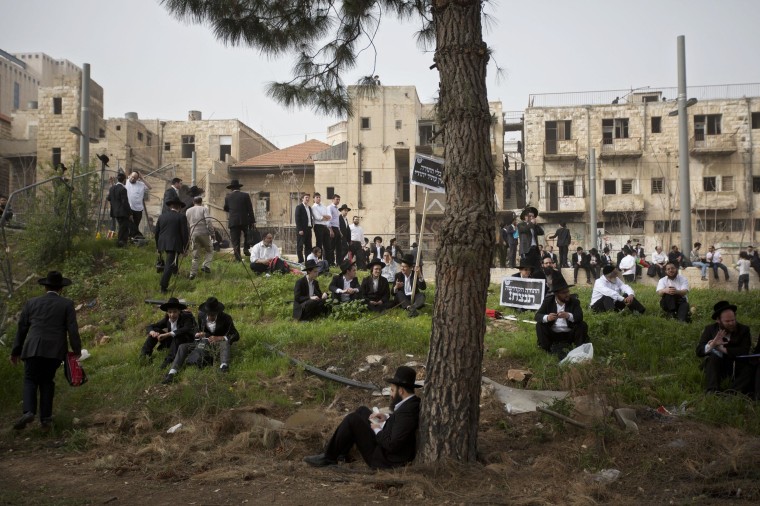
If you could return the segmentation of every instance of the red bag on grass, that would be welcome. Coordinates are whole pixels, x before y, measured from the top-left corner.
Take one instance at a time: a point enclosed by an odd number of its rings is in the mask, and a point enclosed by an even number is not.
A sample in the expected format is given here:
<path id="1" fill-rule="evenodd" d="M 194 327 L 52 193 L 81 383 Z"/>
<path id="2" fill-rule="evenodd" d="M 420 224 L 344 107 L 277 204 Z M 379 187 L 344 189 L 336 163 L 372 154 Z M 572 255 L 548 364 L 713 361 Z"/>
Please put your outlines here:
<path id="1" fill-rule="evenodd" d="M 80 386 L 87 382 L 88 378 L 84 370 L 79 362 L 76 354 L 72 352 L 68 352 L 64 360 L 64 372 L 67 380 L 71 386 Z"/>

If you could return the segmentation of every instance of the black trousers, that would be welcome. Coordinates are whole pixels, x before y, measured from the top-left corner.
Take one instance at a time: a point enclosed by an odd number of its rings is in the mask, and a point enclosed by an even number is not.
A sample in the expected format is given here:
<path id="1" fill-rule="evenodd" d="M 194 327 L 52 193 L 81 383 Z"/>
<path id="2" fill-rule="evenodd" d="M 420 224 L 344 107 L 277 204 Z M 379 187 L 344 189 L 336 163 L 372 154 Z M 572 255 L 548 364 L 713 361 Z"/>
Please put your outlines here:
<path id="1" fill-rule="evenodd" d="M 329 230 L 327 226 L 323 225 L 315 224 L 313 229 L 315 237 L 315 245 L 321 249 L 323 254 L 323 258 L 326 259 L 326 241 L 329 240 Z"/>
<path id="2" fill-rule="evenodd" d="M 129 216 L 122 217 L 117 217 L 118 228 L 117 243 L 119 246 L 123 246 L 127 244 L 131 231 L 132 223 Z"/>
<path id="3" fill-rule="evenodd" d="M 243 233 L 244 240 L 243 245 L 245 250 L 248 248 L 249 234 L 249 225 L 241 225 L 239 226 L 229 226 L 230 239 L 233 250 L 234 255 L 237 260 L 241 260 L 240 248 L 241 244 L 240 239 Z"/>
<path id="4" fill-rule="evenodd" d="M 299 321 L 309 321 L 315 318 L 328 313 L 330 309 L 325 305 L 325 301 L 321 299 L 315 300 L 310 299 L 300 304 L 302 309 Z M 294 302 L 294 304 L 299 304 L 298 302 Z"/>
<path id="5" fill-rule="evenodd" d="M 174 337 L 168 337 L 161 341 L 155 338 L 148 336 L 141 349 L 141 355 L 150 356 L 152 355 L 154 349 L 158 346 L 157 350 L 168 349 L 164 362 L 165 365 L 172 363 L 176 355 L 180 345 L 192 341 L 186 340 L 181 341 Z"/>
<path id="6" fill-rule="evenodd" d="M 177 269 L 177 265 L 179 254 L 173 251 L 166 251 L 166 256 L 165 260 L 164 269 L 161 279 L 160 284 L 162 291 L 167 291 L 171 276 Z"/>
<path id="7" fill-rule="evenodd" d="M 689 315 L 690 309 L 687 299 L 679 295 L 674 295 L 666 294 L 661 297 L 660 306 L 666 313 L 676 316 L 679 321 L 687 321 Z"/>
<path id="8" fill-rule="evenodd" d="M 369 417 L 372 413 L 369 408 L 362 406 L 346 416 L 340 423 L 327 445 L 325 452 L 325 456 L 329 459 L 336 460 L 340 457 L 346 456 L 355 445 L 365 461 L 369 466 L 373 467 L 373 454 L 377 445 L 375 434 L 371 427 Z"/>
<path id="9" fill-rule="evenodd" d="M 133 237 L 140 234 L 139 226 L 143 215 L 143 211 L 132 210 L 132 220 L 129 237 Z"/>
<path id="10" fill-rule="evenodd" d="M 299 232 L 297 235 L 297 257 L 299 263 L 303 263 L 308 256 L 311 252 L 312 248 L 312 227 L 307 227 L 303 232 L 302 236 Z"/>
<path id="11" fill-rule="evenodd" d="M 331 266 L 337 265 L 340 261 L 340 259 L 336 260 L 340 253 L 339 249 L 340 247 L 341 235 L 338 227 L 327 227 L 328 229 L 325 239 L 325 258 Z M 330 229 L 333 233 L 334 236 L 330 237 Z"/>
<path id="12" fill-rule="evenodd" d="M 48 421 L 52 419 L 53 400 L 55 391 L 55 385 L 54 378 L 57 370 L 61 363 L 61 359 L 54 359 L 42 357 L 27 357 L 24 361 L 23 406 L 23 412 L 28 413 L 37 414 L 37 395 L 39 391 L 39 413 L 41 421 Z"/>
<path id="13" fill-rule="evenodd" d="M 604 296 L 595 303 L 590 308 L 596 312 L 621 311 L 627 307 L 632 311 L 637 311 L 642 314 L 646 311 L 644 307 L 634 296 L 634 298 L 630 305 L 626 306 L 625 301 L 617 301 L 608 296 Z"/>
<path id="14" fill-rule="evenodd" d="M 567 246 L 558 246 L 559 250 L 559 260 L 560 264 L 559 268 L 563 268 L 567 267 L 568 255 L 569 246 L 565 245 Z"/>
<path id="15" fill-rule="evenodd" d="M 706 382 L 706 392 L 712 392 L 719 391 L 721 381 L 726 378 L 733 378 L 730 388 L 738 392 L 744 393 L 748 393 L 752 390 L 753 376 L 753 367 L 746 359 L 734 360 L 727 356 L 722 357 L 712 354 L 708 354 L 703 362 L 703 366 Z"/>
<path id="16" fill-rule="evenodd" d="M 410 304 L 410 297 L 405 294 L 403 290 L 396 291 L 395 298 L 396 302 L 404 309 L 411 307 L 418 309 L 422 308 L 425 304 L 425 294 L 420 292 L 414 296 L 414 302 Z"/>
<path id="17" fill-rule="evenodd" d="M 361 242 L 357 241 L 351 241 L 349 245 L 349 250 L 352 254 L 356 263 L 358 269 L 366 269 L 366 261 L 363 248 Z"/>
<path id="18" fill-rule="evenodd" d="M 286 263 L 282 259 L 278 258 L 276 262 L 270 262 L 269 264 L 265 264 L 256 262 L 251 262 L 250 267 L 253 272 L 259 274 L 270 272 L 279 272 L 283 274 L 287 274 L 290 270 Z"/>
<path id="19" fill-rule="evenodd" d="M 591 283 L 591 269 L 588 267 L 584 267 L 576 265 L 574 267 L 574 281 L 577 285 L 578 273 L 579 269 L 583 269 L 585 271 L 587 283 Z"/>
<path id="20" fill-rule="evenodd" d="M 574 323 L 569 332 L 555 332 L 552 327 L 552 323 L 537 323 L 536 330 L 538 346 L 548 352 L 559 355 L 559 351 L 571 344 L 576 347 L 588 342 L 588 325 L 584 322 Z"/>

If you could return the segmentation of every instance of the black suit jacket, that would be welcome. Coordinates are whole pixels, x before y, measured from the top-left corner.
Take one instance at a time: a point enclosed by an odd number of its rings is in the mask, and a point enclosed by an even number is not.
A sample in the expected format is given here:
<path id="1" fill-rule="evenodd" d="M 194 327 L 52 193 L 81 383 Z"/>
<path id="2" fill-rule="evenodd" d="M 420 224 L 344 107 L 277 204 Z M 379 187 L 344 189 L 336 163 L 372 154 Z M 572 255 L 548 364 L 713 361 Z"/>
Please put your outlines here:
<path id="1" fill-rule="evenodd" d="M 228 226 L 233 227 L 247 227 L 255 223 L 255 219 L 253 209 L 252 202 L 249 194 L 241 191 L 234 191 L 225 196 L 224 211 L 228 212 Z"/>
<path id="2" fill-rule="evenodd" d="M 196 323 L 192 314 L 188 311 L 181 311 L 177 323 L 177 329 L 173 338 L 174 343 L 178 346 L 179 344 L 192 342 L 194 340 L 196 329 Z M 168 332 L 171 327 L 168 315 L 165 315 L 163 319 L 149 326 L 147 330 L 162 333 Z"/>
<path id="3" fill-rule="evenodd" d="M 537 312 L 536 311 L 535 320 L 538 325 L 544 325 L 550 327 L 554 325 L 554 322 L 543 323 L 543 317 L 551 313 L 557 313 L 557 304 L 555 296 L 550 296 L 545 298 Z M 565 305 L 565 311 L 571 313 L 573 316 L 573 322 L 568 321 L 568 326 L 572 328 L 583 321 L 583 311 L 579 299 L 572 296 Z"/>
<path id="4" fill-rule="evenodd" d="M 385 250 L 385 246 L 380 246 L 380 251 L 378 256 L 378 251 L 376 246 L 373 242 L 370 246 L 370 250 L 372 255 L 373 260 L 380 260 L 382 261 Z"/>
<path id="5" fill-rule="evenodd" d="M 389 416 L 381 431 L 376 434 L 376 446 L 369 464 L 374 468 L 384 468 L 400 466 L 413 461 L 416 454 L 416 434 L 419 421 L 420 399 L 416 395 L 409 398 Z"/>
<path id="6" fill-rule="evenodd" d="M 736 356 L 741 355 L 748 354 L 751 346 L 751 339 L 750 330 L 748 326 L 741 324 L 737 322 L 736 327 L 736 331 L 731 334 L 729 342 L 725 345 L 729 359 L 733 360 Z M 705 345 L 716 336 L 720 328 L 717 322 L 705 327 L 696 348 L 696 355 L 699 357 L 705 357 Z"/>
<path id="7" fill-rule="evenodd" d="M 351 237 L 351 233 L 349 225 L 348 218 L 341 215 L 339 218 L 339 229 L 344 243 L 350 243 Z"/>
<path id="8" fill-rule="evenodd" d="M 303 309 L 302 304 L 310 300 L 309 293 L 309 289 L 307 276 L 303 276 L 297 280 L 294 286 L 294 295 L 293 318 L 300 321 Z M 314 295 L 315 295 L 321 298 L 322 292 L 320 289 L 318 281 L 316 279 L 313 281 L 314 287 Z"/>
<path id="9" fill-rule="evenodd" d="M 556 230 L 554 235 L 548 237 L 552 239 L 556 238 L 557 242 L 557 246 L 569 246 L 571 242 L 571 237 L 569 229 L 565 227 L 561 227 Z"/>
<path id="10" fill-rule="evenodd" d="M 11 354 L 22 358 L 39 357 L 63 360 L 68 350 L 67 338 L 73 352 L 77 354 L 81 354 L 81 344 L 74 305 L 72 301 L 53 292 L 49 292 L 44 295 L 28 300 L 22 309 Z"/>
<path id="11" fill-rule="evenodd" d="M 174 200 L 176 198 L 180 198 L 179 192 L 172 186 L 169 186 L 165 191 L 163 199 L 162 213 L 170 209 L 166 206 L 166 202 L 170 200 Z"/>
<path id="12" fill-rule="evenodd" d="M 198 327 L 200 331 L 205 333 L 207 337 L 212 335 L 219 336 L 225 336 L 230 344 L 231 344 L 239 340 L 239 334 L 234 324 L 232 317 L 226 313 L 222 312 L 217 315 L 216 324 L 216 329 L 212 332 L 207 325 L 207 315 L 203 312 L 199 312 L 198 321 Z"/>
<path id="13" fill-rule="evenodd" d="M 308 232 L 310 227 L 309 226 L 309 217 L 313 227 L 314 222 L 314 218 L 310 207 L 306 206 L 302 203 L 301 203 L 295 207 L 295 222 L 297 231 L 301 231 Z"/>
<path id="14" fill-rule="evenodd" d="M 131 209 L 129 204 L 127 190 L 123 184 L 117 183 L 110 188 L 108 197 L 107 198 L 111 206 L 111 216 L 115 218 L 125 218 L 131 216 Z"/>
<path id="15" fill-rule="evenodd" d="M 589 255 L 584 252 L 581 255 L 580 261 L 580 265 L 583 269 L 589 267 L 590 263 Z M 571 262 L 573 267 L 577 267 L 579 258 L 578 257 L 578 252 L 572 254 Z"/>
<path id="16" fill-rule="evenodd" d="M 403 272 L 397 272 L 395 276 L 394 284 L 392 289 L 395 295 L 396 292 L 395 283 L 400 282 L 404 283 L 405 279 Z M 416 288 L 416 293 L 426 289 L 426 282 L 422 279 L 417 282 Z M 413 271 L 410 276 L 410 283 L 414 284 L 415 273 Z"/>
<path id="17" fill-rule="evenodd" d="M 182 252 L 186 251 L 189 241 L 189 229 L 186 216 L 170 209 L 160 215 L 155 227 L 155 237 L 157 249 L 163 252 L 167 251 Z"/>
<path id="18" fill-rule="evenodd" d="M 390 288 L 387 279 L 381 275 L 378 282 L 378 287 L 377 291 L 373 291 L 372 275 L 368 275 L 361 283 L 359 295 L 363 299 L 368 303 L 370 301 L 382 301 L 387 303 L 390 299 Z"/>
<path id="19" fill-rule="evenodd" d="M 343 289 L 344 285 L 344 276 L 340 274 L 333 277 L 328 289 L 332 294 L 333 299 L 340 302 L 343 294 L 337 293 L 338 289 Z M 360 286 L 357 278 L 353 278 L 349 284 L 350 288 L 355 288 L 359 290 Z M 350 294 L 349 299 L 351 301 L 356 300 L 360 298 L 360 293 L 353 293 L 355 294 Z"/>
<path id="20" fill-rule="evenodd" d="M 544 235 L 544 229 L 539 225 L 523 221 L 518 223 L 517 228 L 519 236 L 520 245 L 519 250 L 521 254 L 526 255 L 531 247 L 533 233 L 535 234 L 537 244 L 538 242 L 538 236 Z"/>

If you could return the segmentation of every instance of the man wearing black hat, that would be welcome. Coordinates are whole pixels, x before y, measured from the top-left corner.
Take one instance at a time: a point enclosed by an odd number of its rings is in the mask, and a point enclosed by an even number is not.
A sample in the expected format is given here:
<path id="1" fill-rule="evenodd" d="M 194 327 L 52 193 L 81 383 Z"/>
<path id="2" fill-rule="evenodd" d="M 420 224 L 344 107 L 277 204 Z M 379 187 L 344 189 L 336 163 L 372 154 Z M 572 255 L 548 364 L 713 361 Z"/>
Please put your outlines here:
<path id="1" fill-rule="evenodd" d="M 130 207 L 127 190 L 124 184 L 127 179 L 124 173 L 117 174 L 117 182 L 109 190 L 109 194 L 107 198 L 111 206 L 111 216 L 117 220 L 118 228 L 117 244 L 120 248 L 126 246 L 129 238 L 133 220 L 132 211 Z"/>
<path id="2" fill-rule="evenodd" d="M 307 260 L 304 267 L 305 275 L 297 280 L 294 287 L 294 295 L 293 318 L 298 321 L 307 321 L 312 319 L 327 312 L 327 308 L 325 302 L 328 296 L 328 292 L 322 293 L 317 280 L 319 273 L 319 265 L 313 260 Z"/>
<path id="3" fill-rule="evenodd" d="M 371 273 L 362 282 L 360 289 L 360 296 L 365 302 L 371 311 L 382 311 L 386 309 L 390 306 L 390 290 L 388 280 L 382 276 L 382 271 L 385 267 L 385 263 L 379 260 L 374 260 L 367 265 Z"/>
<path id="4" fill-rule="evenodd" d="M 339 303 L 351 302 L 360 298 L 359 293 L 360 286 L 356 276 L 357 268 L 355 263 L 346 260 L 340 264 L 341 274 L 334 276 L 329 286 L 329 290 L 332 294 L 333 300 Z"/>
<path id="5" fill-rule="evenodd" d="M 642 314 L 646 311 L 644 307 L 635 297 L 634 291 L 620 280 L 621 270 L 612 265 L 608 265 L 603 268 L 601 277 L 595 281 L 590 302 L 590 308 L 596 312 L 621 311 L 627 307 L 634 313 Z"/>
<path id="6" fill-rule="evenodd" d="M 350 225 L 348 220 L 347 215 L 352 209 L 345 204 L 343 204 L 339 209 L 339 227 L 340 237 L 338 247 L 335 254 L 337 255 L 336 262 L 339 263 L 346 259 L 350 247 L 351 235 Z M 351 260 L 356 262 L 356 257 Z"/>
<path id="7" fill-rule="evenodd" d="M 227 187 L 227 189 L 233 190 L 225 196 L 224 211 L 228 213 L 228 225 L 234 256 L 237 261 L 242 261 L 240 250 L 240 238 L 242 232 L 244 239 L 244 255 L 249 256 L 248 246 L 250 241 L 249 232 L 249 228 L 255 225 L 255 218 L 251 199 L 249 194 L 239 190 L 243 186 L 237 179 L 233 179 Z"/>
<path id="8" fill-rule="evenodd" d="M 384 256 L 385 248 L 382 244 L 383 240 L 381 236 L 374 236 L 373 243 L 371 247 L 371 252 L 373 260 L 382 260 Z"/>
<path id="9" fill-rule="evenodd" d="M 588 326 L 583 320 L 583 312 L 579 300 L 570 294 L 570 287 L 563 278 L 558 278 L 556 283 L 553 287 L 553 295 L 545 298 L 535 317 L 538 346 L 551 354 L 557 355 L 560 359 L 564 358 L 571 347 L 576 347 L 588 342 Z"/>
<path id="10" fill-rule="evenodd" d="M 305 457 L 303 461 L 312 466 L 319 467 L 337 464 L 339 459 L 345 459 L 355 444 L 366 463 L 372 468 L 391 468 L 405 465 L 413 461 L 416 453 L 416 436 L 419 420 L 420 399 L 415 394 L 415 389 L 422 386 L 416 383 L 416 371 L 408 366 L 400 366 L 393 377 L 385 379 L 390 384 L 390 404 L 393 411 L 390 415 L 378 411 L 374 412 L 364 405 L 345 417 L 334 433 L 322 454 Z"/>
<path id="11" fill-rule="evenodd" d="M 180 191 L 182 187 L 182 179 L 176 177 L 171 180 L 170 186 L 166 189 L 164 194 L 163 201 L 162 214 L 168 210 L 167 203 L 172 200 L 181 200 L 181 196 Z"/>
<path id="12" fill-rule="evenodd" d="M 197 356 L 192 362 L 201 367 L 213 361 L 214 351 L 218 350 L 220 358 L 220 372 L 228 373 L 231 354 L 231 345 L 239 339 L 239 334 L 230 315 L 224 312 L 224 305 L 215 297 L 209 297 L 199 308 L 198 327 L 200 331 L 194 334 L 194 342 L 179 344 L 176 356 L 169 371 L 162 382 L 164 384 L 172 383 L 178 371 L 189 357 Z"/>
<path id="13" fill-rule="evenodd" d="M 567 265 L 569 246 L 571 242 L 571 235 L 569 230 L 566 226 L 566 222 L 560 222 L 560 227 L 556 230 L 554 235 L 547 237 L 552 240 L 556 238 L 559 251 L 559 258 L 560 268 L 566 267 Z"/>
<path id="14" fill-rule="evenodd" d="M 33 420 L 37 412 L 38 391 L 40 420 L 44 430 L 52 426 L 52 411 L 55 386 L 54 377 L 68 350 L 67 337 L 73 353 L 79 356 L 81 352 L 81 344 L 73 301 L 61 296 L 63 287 L 70 285 L 71 281 L 56 271 L 50 271 L 46 278 L 39 279 L 38 283 L 46 287 L 47 294 L 26 301 L 19 318 L 17 331 L 11 352 L 10 360 L 15 366 L 19 360 L 24 360 L 24 373 L 22 415 L 14 424 L 14 429 L 20 430 Z"/>
<path id="15" fill-rule="evenodd" d="M 544 231 L 542 227 L 537 224 L 538 211 L 535 207 L 529 206 L 522 211 L 520 218 L 522 220 L 517 226 L 519 237 L 519 246 L 521 259 L 525 260 L 535 269 L 540 268 L 540 255 L 538 247 L 538 236 L 544 235 Z"/>
<path id="16" fill-rule="evenodd" d="M 169 210 L 161 214 L 155 226 L 155 239 L 158 251 L 167 253 L 167 257 L 165 261 L 163 274 L 160 283 L 161 293 L 167 293 L 171 274 L 177 270 L 178 256 L 186 251 L 189 243 L 189 230 L 187 218 L 179 212 L 186 206 L 180 199 L 176 198 L 165 203 Z"/>
<path id="17" fill-rule="evenodd" d="M 141 349 L 140 355 L 146 359 L 151 357 L 154 349 L 158 344 L 158 349 L 169 348 L 169 351 L 164 361 L 164 366 L 171 364 L 177 352 L 179 345 L 192 342 L 196 328 L 193 316 L 190 312 L 186 312 L 187 306 L 174 297 L 170 297 L 167 302 L 158 307 L 166 313 L 163 319 L 149 326 L 146 340 Z"/>
<path id="18" fill-rule="evenodd" d="M 301 198 L 301 202 L 295 209 L 295 222 L 297 233 L 297 257 L 299 263 L 303 263 L 312 249 L 312 231 L 314 224 L 314 218 L 311 207 L 309 205 L 310 197 L 310 193 L 304 193 Z"/>
<path id="19" fill-rule="evenodd" d="M 705 358 L 703 365 L 706 382 L 706 392 L 710 393 L 719 391 L 721 380 L 734 374 L 731 389 L 737 392 L 747 393 L 752 389 L 752 367 L 746 359 L 737 359 L 738 356 L 748 354 L 751 346 L 751 337 L 749 327 L 736 321 L 737 306 L 731 304 L 727 301 L 720 301 L 714 305 L 712 318 L 716 322 L 705 327 L 696 348 L 696 356 Z"/>
<path id="20" fill-rule="evenodd" d="M 421 271 L 419 266 L 415 266 L 415 258 L 410 254 L 406 254 L 401 261 L 401 271 L 396 274 L 395 281 L 392 289 L 397 303 L 404 309 L 408 311 L 409 317 L 414 317 L 418 316 L 418 310 L 424 306 L 425 302 L 425 294 L 421 292 L 426 289 L 426 284 L 422 276 Z M 417 278 L 416 290 L 413 290 L 415 275 Z"/>

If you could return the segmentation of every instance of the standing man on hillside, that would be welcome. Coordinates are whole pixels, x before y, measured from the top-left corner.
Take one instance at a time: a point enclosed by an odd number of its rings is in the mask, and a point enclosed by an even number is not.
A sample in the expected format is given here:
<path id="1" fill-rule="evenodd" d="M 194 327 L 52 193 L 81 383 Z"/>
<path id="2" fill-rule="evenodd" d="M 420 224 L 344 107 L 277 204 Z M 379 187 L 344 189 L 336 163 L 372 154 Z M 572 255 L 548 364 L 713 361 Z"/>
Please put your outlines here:
<path id="1" fill-rule="evenodd" d="M 79 356 L 81 352 L 81 344 L 73 301 L 61 296 L 63 287 L 70 285 L 71 281 L 56 271 L 50 271 L 46 278 L 39 279 L 38 283 L 46 287 L 47 294 L 28 300 L 22 309 L 10 359 L 15 366 L 19 360 L 24 360 L 23 414 L 13 425 L 14 429 L 21 430 L 34 419 L 37 412 L 39 391 L 39 412 L 42 429 L 52 428 L 52 412 L 55 387 L 55 373 L 68 352 L 67 335 L 72 352 Z"/>
<path id="2" fill-rule="evenodd" d="M 297 256 L 299 264 L 304 262 L 307 256 L 311 253 L 312 247 L 312 231 L 314 223 L 314 219 L 311 207 L 309 207 L 310 193 L 306 193 L 302 196 L 301 203 L 295 208 L 295 221 L 297 232 Z"/>
<path id="3" fill-rule="evenodd" d="M 167 202 L 174 199 L 181 200 L 181 196 L 180 191 L 182 187 L 182 181 L 179 177 L 174 177 L 171 181 L 170 187 L 166 189 L 164 194 L 163 201 L 162 214 L 168 210 Z"/>
<path id="4" fill-rule="evenodd" d="M 170 279 L 173 272 L 176 272 L 179 255 L 186 251 L 189 243 L 189 231 L 188 222 L 185 216 L 179 212 L 186 206 L 180 199 L 173 199 L 165 203 L 169 210 L 161 214 L 155 226 L 155 238 L 158 252 L 166 252 L 167 256 L 165 261 L 163 274 L 160 283 L 161 293 L 167 293 Z"/>
<path id="5" fill-rule="evenodd" d="M 560 269 L 568 266 L 567 259 L 568 261 L 568 252 L 571 241 L 571 235 L 569 229 L 567 229 L 565 222 L 560 222 L 560 227 L 556 230 L 554 235 L 547 237 L 550 239 L 556 239 L 559 250 L 559 267 Z"/>
<path id="6" fill-rule="evenodd" d="M 328 263 L 332 266 L 341 264 L 342 259 L 339 257 L 340 249 L 339 245 L 341 240 L 340 227 L 340 212 L 338 208 L 341 199 L 340 195 L 335 194 L 331 203 L 327 208 L 330 216 L 329 227 L 329 240 L 326 245 L 326 254 Z"/>
<path id="7" fill-rule="evenodd" d="M 340 263 L 345 260 L 350 248 L 351 233 L 350 224 L 347 215 L 352 209 L 345 204 L 343 204 L 339 209 L 340 216 L 339 217 L 339 225 L 340 237 L 336 260 Z M 354 257 L 352 261 L 357 262 Z"/>
<path id="8" fill-rule="evenodd" d="M 324 259 L 326 260 L 326 251 L 327 243 L 329 240 L 329 227 L 330 213 L 325 205 L 324 207 L 321 202 L 321 194 L 315 191 L 314 196 L 314 203 L 311 209 L 313 218 L 315 239 L 316 245 L 318 247 L 322 250 Z"/>
<path id="9" fill-rule="evenodd" d="M 224 211 L 228 212 L 228 226 L 235 259 L 237 262 L 242 260 L 240 249 L 240 238 L 242 232 L 244 239 L 244 255 L 248 256 L 250 253 L 247 248 L 249 241 L 249 227 L 255 224 L 255 218 L 252 203 L 249 194 L 239 191 L 242 186 L 237 179 L 233 179 L 226 188 L 232 190 L 225 198 Z"/>
<path id="10" fill-rule="evenodd" d="M 192 261 L 189 279 L 192 280 L 197 276 L 201 251 L 205 252 L 205 256 L 201 270 L 205 273 L 210 273 L 210 264 L 213 259 L 213 249 L 211 239 L 214 235 L 214 229 L 208 209 L 203 204 L 203 200 L 201 196 L 195 196 L 193 199 L 194 205 L 186 211 L 186 215 L 188 226 L 192 241 Z"/>
<path id="11" fill-rule="evenodd" d="M 508 266 L 512 268 L 516 268 L 518 264 L 516 259 L 517 257 L 518 239 L 519 235 L 517 231 L 517 217 L 513 215 L 511 223 L 506 227 L 506 236 L 508 248 Z"/>
<path id="12" fill-rule="evenodd" d="M 150 185 L 144 181 L 142 177 L 138 171 L 133 171 L 130 175 L 126 183 L 129 205 L 132 215 L 132 219 L 130 237 L 134 237 L 140 234 L 139 227 L 142 217 L 144 209 L 144 203 L 146 192 L 151 189 Z"/>
<path id="13" fill-rule="evenodd" d="M 520 218 L 522 220 L 517 226 L 519 236 L 521 261 L 523 260 L 530 265 L 534 270 L 540 268 L 540 258 L 538 236 L 544 235 L 544 229 L 537 223 L 538 211 L 535 207 L 529 206 L 522 211 Z"/>
<path id="14" fill-rule="evenodd" d="M 132 215 L 127 190 L 124 184 L 126 181 L 126 175 L 120 172 L 117 176 L 117 182 L 111 187 L 107 198 L 110 203 L 112 216 L 117 220 L 118 226 L 118 236 L 117 243 L 118 247 L 122 247 L 126 246 L 131 231 Z"/>
<path id="15" fill-rule="evenodd" d="M 362 246 L 364 242 L 364 235 L 363 228 L 359 225 L 360 219 L 358 216 L 353 216 L 353 223 L 349 225 L 350 233 L 350 242 L 349 249 L 352 253 L 359 269 L 366 269 L 366 260 Z"/>

